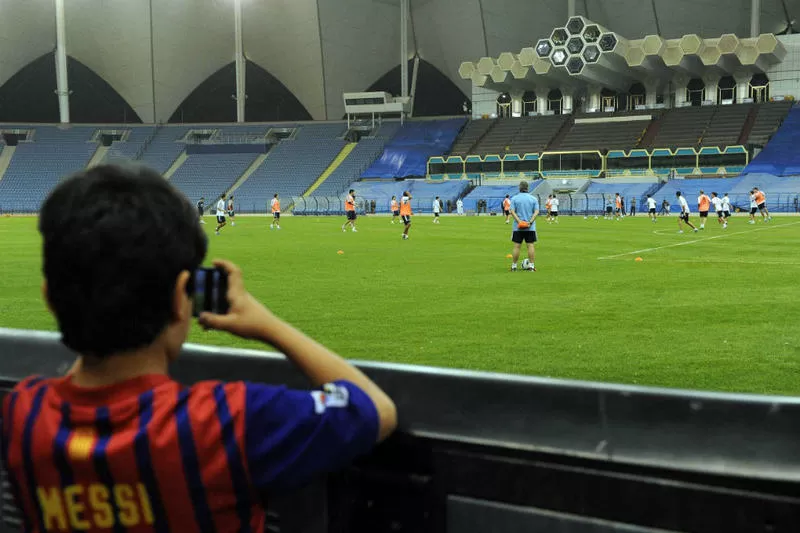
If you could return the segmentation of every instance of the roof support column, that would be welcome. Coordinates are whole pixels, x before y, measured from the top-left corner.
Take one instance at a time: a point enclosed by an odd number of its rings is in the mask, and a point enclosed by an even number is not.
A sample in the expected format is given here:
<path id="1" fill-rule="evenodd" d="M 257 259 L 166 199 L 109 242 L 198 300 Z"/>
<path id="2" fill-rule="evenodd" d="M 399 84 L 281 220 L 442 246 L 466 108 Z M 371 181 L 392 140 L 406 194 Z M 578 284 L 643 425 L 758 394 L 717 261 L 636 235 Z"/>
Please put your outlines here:
<path id="1" fill-rule="evenodd" d="M 540 115 L 544 114 L 548 109 L 548 96 L 550 89 L 547 87 L 541 86 L 535 88 L 537 107 L 537 113 Z"/>
<path id="2" fill-rule="evenodd" d="M 760 22 L 761 0 L 751 0 L 750 33 L 751 37 L 758 37 L 760 34 Z"/>
<path id="3" fill-rule="evenodd" d="M 738 71 L 734 73 L 734 78 L 736 82 L 736 97 L 735 99 L 736 103 L 743 103 L 745 99 L 749 98 L 749 84 L 752 78 L 752 73 L 748 71 Z"/>
<path id="4" fill-rule="evenodd" d="M 645 104 L 649 107 L 655 106 L 657 102 L 658 89 L 660 84 L 659 80 L 654 80 L 650 79 L 644 83 L 645 89 Z"/>
<path id="5" fill-rule="evenodd" d="M 59 106 L 60 122 L 65 124 L 70 122 L 69 96 L 70 93 L 68 84 L 67 67 L 65 7 L 65 0 L 55 0 L 56 30 L 56 48 L 55 55 L 57 83 L 57 87 L 56 91 L 58 98 Z"/>
<path id="6" fill-rule="evenodd" d="M 675 107 L 682 107 L 687 100 L 687 85 L 689 81 L 689 76 L 682 74 L 677 76 L 673 79 L 673 83 L 675 98 L 674 97 Z"/>
<path id="7" fill-rule="evenodd" d="M 576 0 L 567 0 L 567 4 L 568 18 L 574 17 L 576 14 Z"/>
<path id="8" fill-rule="evenodd" d="M 409 6 L 409 0 L 400 0 L 400 50 L 401 56 L 400 60 L 401 72 L 401 97 L 409 97 L 408 76 L 408 28 Z"/>
<path id="9" fill-rule="evenodd" d="M 245 122 L 245 110 L 246 94 L 245 90 L 246 84 L 246 64 L 243 49 L 242 9 L 242 0 L 234 0 L 235 42 L 235 61 L 236 93 L 235 98 L 236 102 L 237 118 L 237 122 L 241 123 Z"/>
<path id="10" fill-rule="evenodd" d="M 718 90 L 719 84 L 721 77 L 716 74 L 708 74 L 703 77 L 705 85 L 705 100 L 710 101 L 715 105 L 719 104 L 719 99 Z"/>

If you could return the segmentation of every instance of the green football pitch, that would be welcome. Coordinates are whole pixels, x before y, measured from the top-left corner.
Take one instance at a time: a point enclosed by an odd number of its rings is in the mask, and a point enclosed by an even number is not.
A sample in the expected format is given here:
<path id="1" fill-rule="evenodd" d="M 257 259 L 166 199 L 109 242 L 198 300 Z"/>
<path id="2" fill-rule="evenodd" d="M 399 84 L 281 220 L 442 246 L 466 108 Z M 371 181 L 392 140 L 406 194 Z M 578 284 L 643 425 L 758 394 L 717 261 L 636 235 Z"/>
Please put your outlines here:
<path id="1" fill-rule="evenodd" d="M 799 318 L 800 276 L 800 218 L 779 217 L 767 224 L 748 225 L 744 216 L 736 216 L 725 231 L 711 218 L 704 232 L 679 235 L 674 216 L 652 224 L 643 216 L 616 221 L 563 217 L 557 226 L 538 221 L 537 272 L 510 272 L 510 228 L 498 217 L 444 217 L 440 225 L 432 225 L 430 216 L 417 216 L 408 241 L 401 241 L 401 228 L 384 217 L 359 217 L 357 233 L 341 232 L 342 217 L 285 217 L 282 230 L 270 231 L 268 218 L 239 216 L 236 227 L 224 227 L 221 237 L 213 234 L 213 218 L 207 217 L 211 257 L 225 257 L 241 265 L 248 289 L 276 313 L 348 358 L 646 385 L 762 393 L 800 394 Z M 40 298 L 40 242 L 34 217 L 0 218 L 0 295 L 0 327 L 52 329 L 56 327 Z M 191 342 L 224 346 L 259 347 L 253 343 L 195 327 Z"/>

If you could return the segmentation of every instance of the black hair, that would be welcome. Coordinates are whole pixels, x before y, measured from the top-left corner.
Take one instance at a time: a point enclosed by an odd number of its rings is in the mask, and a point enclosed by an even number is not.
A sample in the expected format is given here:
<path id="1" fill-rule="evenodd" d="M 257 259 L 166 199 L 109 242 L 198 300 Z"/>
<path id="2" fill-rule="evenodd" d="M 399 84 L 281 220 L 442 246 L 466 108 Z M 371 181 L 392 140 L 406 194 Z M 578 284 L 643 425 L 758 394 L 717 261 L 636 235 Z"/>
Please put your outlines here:
<path id="1" fill-rule="evenodd" d="M 278 197 L 278 193 L 275 193 L 274 196 L 274 198 L 277 198 Z"/>
<path id="2" fill-rule="evenodd" d="M 105 357 L 138 349 L 151 344 L 167 326 L 172 316 L 175 283 L 180 271 L 196 269 L 205 257 L 207 242 L 193 207 L 186 197 L 154 170 L 138 166 L 101 165 L 78 173 L 59 184 L 46 199 L 40 213 L 39 230 L 43 238 L 43 270 L 47 283 L 48 299 L 61 331 L 63 343 L 70 349 L 87 356 Z"/>
<path id="3" fill-rule="evenodd" d="M 679 197 L 681 196 L 681 192 L 680 191 L 676 191 L 676 196 Z"/>
<path id="4" fill-rule="evenodd" d="M 713 195 L 711 196 L 715 196 L 715 197 L 719 195 L 715 192 L 710 193 Z"/>
<path id="5" fill-rule="evenodd" d="M 349 192 L 349 194 L 351 194 L 355 192 L 354 189 L 350 189 Z"/>

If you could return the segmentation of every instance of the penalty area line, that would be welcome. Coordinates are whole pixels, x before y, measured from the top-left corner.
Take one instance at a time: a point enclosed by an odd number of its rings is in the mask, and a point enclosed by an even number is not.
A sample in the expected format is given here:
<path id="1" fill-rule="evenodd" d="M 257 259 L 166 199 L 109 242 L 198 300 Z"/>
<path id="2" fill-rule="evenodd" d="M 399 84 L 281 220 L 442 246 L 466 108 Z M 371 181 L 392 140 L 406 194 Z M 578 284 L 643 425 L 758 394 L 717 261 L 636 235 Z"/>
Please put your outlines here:
<path id="1" fill-rule="evenodd" d="M 762 231 L 777 228 L 800 224 L 800 222 L 793 222 L 785 224 L 778 224 L 744 231 L 727 233 L 704 238 L 697 239 L 650 248 L 643 249 L 607 256 L 598 257 L 597 260 L 608 260 L 635 254 L 644 253 L 675 247 L 689 245 L 707 241 L 736 235 L 747 234 L 758 231 Z"/>

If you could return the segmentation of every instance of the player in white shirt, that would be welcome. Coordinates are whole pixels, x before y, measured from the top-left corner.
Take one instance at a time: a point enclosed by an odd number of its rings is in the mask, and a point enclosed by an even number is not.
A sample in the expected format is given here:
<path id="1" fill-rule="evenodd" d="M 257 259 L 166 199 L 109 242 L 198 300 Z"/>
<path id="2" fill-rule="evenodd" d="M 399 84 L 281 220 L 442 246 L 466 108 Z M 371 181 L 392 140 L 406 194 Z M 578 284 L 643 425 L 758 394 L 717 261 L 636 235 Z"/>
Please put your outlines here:
<path id="1" fill-rule="evenodd" d="M 462 216 L 460 215 L 464 215 L 463 201 L 459 198 L 456 203 L 457 211 L 457 215 Z"/>
<path id="2" fill-rule="evenodd" d="M 725 193 L 722 199 L 723 215 L 725 219 L 727 225 L 727 220 L 731 215 L 731 206 L 729 197 L 727 192 Z"/>
<path id="3" fill-rule="evenodd" d="M 432 206 L 433 214 L 433 223 L 436 224 L 440 223 L 440 217 L 439 219 L 441 207 L 439 196 L 434 199 Z"/>
<path id="4" fill-rule="evenodd" d="M 222 194 L 219 199 L 216 205 L 217 225 L 215 232 L 216 235 L 220 235 L 220 229 L 226 225 L 226 205 L 225 196 L 226 195 Z"/>
<path id="5" fill-rule="evenodd" d="M 648 210 L 648 215 L 652 222 L 656 223 L 657 219 L 656 208 L 657 204 L 655 199 L 651 195 L 647 195 L 646 203 Z"/>
<path id="6" fill-rule="evenodd" d="M 712 192 L 712 196 L 710 201 L 714 208 L 716 212 L 718 218 L 718 222 L 723 226 L 723 230 L 727 228 L 727 222 L 725 219 L 723 208 L 723 202 L 716 192 Z"/>
<path id="7" fill-rule="evenodd" d="M 750 194 L 750 219 L 747 224 L 755 224 L 755 215 L 758 210 L 757 203 L 755 197 L 755 191 L 751 189 Z"/>
<path id="8" fill-rule="evenodd" d="M 679 229 L 679 233 L 684 233 L 683 228 L 684 223 L 694 230 L 694 232 L 698 232 L 698 228 L 693 225 L 689 220 L 690 210 L 689 205 L 685 198 L 682 196 L 680 191 L 676 191 L 676 196 L 678 200 L 680 208 L 680 213 L 678 219 Z"/>
<path id="9" fill-rule="evenodd" d="M 558 219 L 559 201 L 557 197 L 553 195 L 551 200 L 550 207 L 550 215 L 551 223 L 554 222 L 557 224 L 559 223 Z"/>

